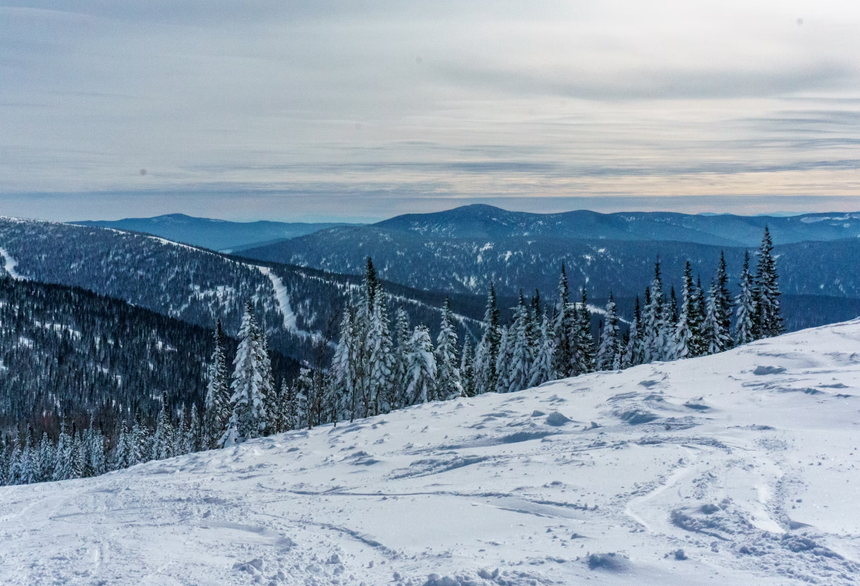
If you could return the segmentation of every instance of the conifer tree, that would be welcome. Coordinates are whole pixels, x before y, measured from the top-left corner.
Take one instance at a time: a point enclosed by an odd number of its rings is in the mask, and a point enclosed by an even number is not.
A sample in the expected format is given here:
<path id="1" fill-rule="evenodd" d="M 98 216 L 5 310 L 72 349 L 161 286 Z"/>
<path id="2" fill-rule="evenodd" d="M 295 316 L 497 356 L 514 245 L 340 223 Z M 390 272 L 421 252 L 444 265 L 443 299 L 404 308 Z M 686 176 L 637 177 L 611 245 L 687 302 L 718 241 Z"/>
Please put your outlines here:
<path id="1" fill-rule="evenodd" d="M 677 298 L 674 286 L 670 287 L 669 313 L 669 317 L 666 323 L 666 327 L 669 333 L 667 339 L 671 345 L 671 338 L 679 319 L 679 311 Z M 671 348 L 668 353 L 671 354 Z"/>
<path id="2" fill-rule="evenodd" d="M 105 448 L 104 437 L 100 429 L 94 428 L 91 425 L 88 444 L 89 476 L 98 476 L 107 472 L 107 464 L 105 456 Z"/>
<path id="3" fill-rule="evenodd" d="M 6 476 L 8 485 L 16 485 L 21 483 L 21 452 L 18 439 L 14 437 L 10 437 L 8 441 L 10 447 L 7 451 L 8 454 L 6 467 L 7 471 Z"/>
<path id="4" fill-rule="evenodd" d="M 545 313 L 542 317 L 537 345 L 537 352 L 531 369 L 528 387 L 535 387 L 556 378 L 556 374 L 553 369 L 554 339 L 553 333 L 548 316 Z"/>
<path id="5" fill-rule="evenodd" d="M 646 305 L 644 315 L 645 355 L 643 359 L 643 363 L 665 360 L 667 354 L 666 325 L 664 319 L 664 304 L 660 264 L 659 257 L 655 264 L 655 275 L 648 292 L 648 301 Z"/>
<path id="6" fill-rule="evenodd" d="M 73 455 L 73 449 L 72 440 L 66 432 L 65 422 L 62 422 L 55 451 L 56 455 L 54 469 L 52 475 L 52 480 L 57 481 L 65 480 L 71 478 L 71 470 Z"/>
<path id="7" fill-rule="evenodd" d="M 639 298 L 638 295 L 635 299 L 633 319 L 626 334 L 627 340 L 622 361 L 622 367 L 627 368 L 642 364 L 644 351 L 643 347 L 642 320 Z"/>
<path id="8" fill-rule="evenodd" d="M 426 402 L 432 399 L 432 394 L 436 384 L 437 369 L 432 343 L 428 329 L 424 325 L 420 325 L 415 328 L 411 339 L 408 360 L 407 383 L 406 395 L 407 405 L 412 405 Z"/>
<path id="9" fill-rule="evenodd" d="M 569 287 L 564 264 L 562 264 L 558 290 L 559 298 L 555 308 L 555 320 L 553 324 L 554 346 L 554 369 L 558 376 L 564 378 L 573 375 L 573 356 L 570 336 L 575 330 L 575 316 L 571 311 Z"/>
<path id="10" fill-rule="evenodd" d="M 756 318 L 755 323 L 757 338 L 773 337 L 782 334 L 784 330 L 780 307 L 778 280 L 775 258 L 773 254 L 773 245 L 769 230 L 765 227 L 762 243 L 759 250 L 755 284 L 755 296 Z"/>
<path id="11" fill-rule="evenodd" d="M 298 376 L 295 381 L 296 391 L 296 399 L 297 411 L 299 414 L 297 418 L 302 428 L 311 429 L 314 425 L 319 423 L 318 419 L 321 413 L 320 406 L 316 404 L 314 394 L 314 384 L 311 370 L 307 368 L 301 368 Z"/>
<path id="12" fill-rule="evenodd" d="M 619 348 L 618 329 L 618 318 L 616 306 L 612 292 L 610 291 L 609 299 L 605 308 L 605 319 L 601 337 L 600 345 L 597 356 L 597 370 L 602 371 L 616 369 L 618 364 L 617 355 Z"/>
<path id="13" fill-rule="evenodd" d="M 404 309 L 401 307 L 396 311 L 394 336 L 396 344 L 394 351 L 393 379 L 392 388 L 393 402 L 392 409 L 400 408 L 406 404 L 406 390 L 408 386 L 408 372 L 411 335 L 408 317 Z"/>
<path id="14" fill-rule="evenodd" d="M 109 468 L 114 471 L 124 469 L 130 466 L 129 457 L 129 433 L 127 424 L 124 420 L 121 424 L 119 434 L 114 443 L 111 455 Z"/>
<path id="15" fill-rule="evenodd" d="M 220 319 L 217 322 L 214 340 L 215 347 L 207 371 L 207 390 L 204 403 L 203 437 L 207 450 L 216 448 L 226 428 L 226 424 L 230 415 L 230 400 L 231 394 L 228 368 L 224 348 L 224 335 Z"/>
<path id="16" fill-rule="evenodd" d="M 135 417 L 135 421 L 132 428 L 129 440 L 129 465 L 134 465 L 146 462 L 150 460 L 151 449 L 150 445 L 151 441 L 149 430 L 142 420 L 142 413 L 138 410 Z"/>
<path id="17" fill-rule="evenodd" d="M 445 400 L 457 397 L 464 396 L 464 392 L 459 365 L 458 348 L 458 337 L 449 300 L 447 296 L 442 309 L 441 323 L 435 351 L 437 375 L 436 400 Z"/>
<path id="18" fill-rule="evenodd" d="M 531 379 L 533 362 L 535 357 L 533 352 L 534 336 L 530 331 L 530 323 L 531 319 L 529 308 L 526 304 L 521 290 L 520 292 L 519 303 L 514 316 L 514 321 L 508 335 L 508 344 L 510 344 L 510 360 L 507 364 L 507 387 L 504 392 L 516 392 L 528 387 Z"/>
<path id="19" fill-rule="evenodd" d="M 392 340 L 384 290 L 377 284 L 373 299 L 373 304 L 369 319 L 369 325 L 367 330 L 368 360 L 367 370 L 369 375 L 368 390 L 364 411 L 368 415 L 375 415 L 390 412 L 393 403 L 392 390 L 393 379 Z"/>
<path id="20" fill-rule="evenodd" d="M 34 433 L 32 427 L 29 426 L 25 435 L 24 445 L 21 453 L 19 479 L 19 484 L 32 484 L 36 482 L 38 477 L 38 450 L 34 444 L 33 437 Z"/>
<path id="21" fill-rule="evenodd" d="M 86 466 L 86 448 L 80 431 L 76 431 L 73 423 L 73 439 L 72 460 L 72 464 L 69 478 L 75 479 L 84 477 Z"/>
<path id="22" fill-rule="evenodd" d="M 263 403 L 263 421 L 261 424 L 261 435 L 267 435 L 275 432 L 275 420 L 277 412 L 277 395 L 268 344 L 268 338 L 265 325 L 258 330 L 258 341 L 257 350 L 259 354 L 258 361 L 261 372 L 261 383 L 260 392 Z"/>
<path id="23" fill-rule="evenodd" d="M 358 341 L 355 335 L 353 327 L 355 321 L 353 309 L 348 303 L 344 308 L 339 329 L 339 340 L 332 361 L 329 378 L 328 401 L 334 414 L 333 419 L 335 423 L 339 421 L 353 418 L 353 398 L 356 390 L 355 367 L 357 360 L 357 349 Z"/>
<path id="24" fill-rule="evenodd" d="M 253 308 L 249 301 L 238 333 L 239 344 L 234 362 L 234 371 L 231 386 L 231 415 L 226 430 L 221 439 L 220 447 L 228 447 L 264 435 L 267 424 L 267 417 L 264 394 L 264 374 L 260 348 L 260 333 L 253 315 Z"/>
<path id="25" fill-rule="evenodd" d="M 50 481 L 52 476 L 56 458 L 55 449 L 53 444 L 49 438 L 47 432 L 43 432 L 39 447 L 38 458 L 38 472 L 37 481 L 40 482 Z"/>
<path id="26" fill-rule="evenodd" d="M 736 299 L 735 343 L 738 345 L 746 344 L 755 340 L 755 333 L 754 322 L 756 314 L 753 279 L 749 269 L 749 253 L 745 252 L 743 268 L 740 278 L 739 285 L 740 291 Z"/>
<path id="27" fill-rule="evenodd" d="M 691 264 L 688 260 L 685 265 L 680 312 L 674 333 L 674 346 L 671 358 L 675 360 L 689 358 L 696 355 L 696 341 L 698 324 L 696 315 L 698 311 L 698 302 L 696 298 L 695 285 L 693 281 Z"/>
<path id="28" fill-rule="evenodd" d="M 202 450 L 204 445 L 202 438 L 202 433 L 199 416 L 196 403 L 192 403 L 192 406 L 189 421 L 188 435 L 187 444 L 190 448 L 189 452 L 197 452 Z"/>
<path id="29" fill-rule="evenodd" d="M 282 383 L 279 402 L 280 422 L 280 428 L 282 432 L 290 431 L 298 428 L 297 415 L 294 386 L 290 385 L 289 386 L 285 379 Z M 337 423 L 336 418 L 334 423 Z"/>
<path id="30" fill-rule="evenodd" d="M 310 409 L 309 400 L 304 387 L 296 380 L 292 399 L 293 405 L 292 409 L 293 413 L 294 429 L 310 428 L 311 424 Z"/>
<path id="31" fill-rule="evenodd" d="M 475 352 L 474 364 L 475 374 L 475 384 L 477 393 L 482 393 L 495 391 L 497 383 L 497 365 L 501 336 L 499 320 L 500 314 L 498 309 L 494 286 L 491 282 L 483 324 L 483 333 L 482 338 Z"/>
<path id="32" fill-rule="evenodd" d="M 461 380 L 463 388 L 463 396 L 467 397 L 471 397 L 476 395 L 474 372 L 474 366 L 470 343 L 467 335 L 464 340 L 460 366 Z"/>
<path id="33" fill-rule="evenodd" d="M 9 463 L 8 458 L 10 452 L 7 439 L 4 435 L 0 434 L 0 486 L 10 485 L 8 471 L 9 473 Z"/>
<path id="34" fill-rule="evenodd" d="M 509 386 L 509 367 L 511 363 L 513 344 L 510 329 L 501 325 L 499 329 L 500 333 L 499 350 L 497 355 L 495 368 L 496 376 L 496 388 L 490 390 L 499 393 L 507 393 Z"/>
<path id="35" fill-rule="evenodd" d="M 171 420 L 169 403 L 166 391 L 162 395 L 162 404 L 156 422 L 156 429 L 153 437 L 151 459 L 156 460 L 160 460 L 173 457 L 174 453 L 174 429 Z"/>
<path id="36" fill-rule="evenodd" d="M 722 338 L 723 351 L 731 348 L 733 344 L 733 340 L 731 336 L 732 308 L 732 299 L 728 284 L 729 280 L 724 252 L 721 251 L 720 259 L 717 272 L 715 276 L 715 291 L 714 295 L 715 313 L 715 318 L 719 326 L 719 331 L 725 334 Z"/>
<path id="37" fill-rule="evenodd" d="M 723 329 L 723 324 L 720 315 L 720 310 L 719 290 L 716 282 L 712 281 L 707 300 L 705 320 L 703 325 L 706 347 L 705 354 L 715 354 L 724 351 L 729 348 L 731 344 L 730 332 Z"/>
<path id="38" fill-rule="evenodd" d="M 576 312 L 576 346 L 575 350 L 576 370 L 576 374 L 583 374 L 595 371 L 595 352 L 594 341 L 591 329 L 591 314 L 587 306 L 587 296 L 585 287 L 581 288 L 581 300 Z"/>

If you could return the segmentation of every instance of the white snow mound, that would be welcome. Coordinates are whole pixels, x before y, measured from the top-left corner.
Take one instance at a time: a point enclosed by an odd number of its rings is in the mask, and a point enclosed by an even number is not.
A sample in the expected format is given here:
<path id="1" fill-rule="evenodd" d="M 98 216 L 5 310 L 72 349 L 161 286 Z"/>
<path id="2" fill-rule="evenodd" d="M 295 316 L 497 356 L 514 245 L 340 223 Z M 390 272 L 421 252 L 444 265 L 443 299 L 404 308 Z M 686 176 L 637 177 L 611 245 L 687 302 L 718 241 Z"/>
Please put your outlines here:
<path id="1" fill-rule="evenodd" d="M 601 584 L 718 585 L 853 584 L 860 576 L 860 512 L 856 496 L 860 477 L 860 320 L 764 340 L 717 356 L 578 377 L 518 393 L 428 404 L 381 417 L 256 440 L 234 449 L 201 453 L 143 465 L 94 479 L 0 488 L 0 581 L 4 584 L 233 584 L 498 585 Z"/>

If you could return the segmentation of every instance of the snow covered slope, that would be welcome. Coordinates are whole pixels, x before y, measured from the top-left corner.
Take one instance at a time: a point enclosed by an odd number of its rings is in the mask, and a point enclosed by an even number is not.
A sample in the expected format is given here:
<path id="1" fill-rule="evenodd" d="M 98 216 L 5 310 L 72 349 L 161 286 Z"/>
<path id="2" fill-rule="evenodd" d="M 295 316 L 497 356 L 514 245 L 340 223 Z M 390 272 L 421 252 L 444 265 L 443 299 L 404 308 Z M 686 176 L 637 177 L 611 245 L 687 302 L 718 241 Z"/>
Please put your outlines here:
<path id="1" fill-rule="evenodd" d="M 860 509 L 856 505 L 860 468 L 860 320 L 764 340 L 717 356 L 568 379 L 519 393 L 428 404 L 376 418 L 258 440 L 230 450 L 208 452 L 148 464 L 98 478 L 0 489 L 0 581 L 4 584 L 429 584 L 661 584 L 853 584 L 860 576 Z"/>

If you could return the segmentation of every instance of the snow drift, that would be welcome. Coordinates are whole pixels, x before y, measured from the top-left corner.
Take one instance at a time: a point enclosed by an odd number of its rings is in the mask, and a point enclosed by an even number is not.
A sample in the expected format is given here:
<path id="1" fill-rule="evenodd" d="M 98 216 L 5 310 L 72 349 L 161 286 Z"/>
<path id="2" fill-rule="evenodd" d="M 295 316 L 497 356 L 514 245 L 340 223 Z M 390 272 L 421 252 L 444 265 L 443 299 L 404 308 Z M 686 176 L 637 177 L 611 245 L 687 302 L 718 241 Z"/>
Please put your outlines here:
<path id="1" fill-rule="evenodd" d="M 255 440 L 235 448 L 153 462 L 93 479 L 0 488 L 0 582 L 7 584 L 394 584 L 407 585 L 656 584 L 853 584 L 860 575 L 860 515 L 855 496 L 860 474 L 860 320 L 760 341 L 720 355 L 566 379 L 523 392 L 425 404 L 380 417 Z"/>

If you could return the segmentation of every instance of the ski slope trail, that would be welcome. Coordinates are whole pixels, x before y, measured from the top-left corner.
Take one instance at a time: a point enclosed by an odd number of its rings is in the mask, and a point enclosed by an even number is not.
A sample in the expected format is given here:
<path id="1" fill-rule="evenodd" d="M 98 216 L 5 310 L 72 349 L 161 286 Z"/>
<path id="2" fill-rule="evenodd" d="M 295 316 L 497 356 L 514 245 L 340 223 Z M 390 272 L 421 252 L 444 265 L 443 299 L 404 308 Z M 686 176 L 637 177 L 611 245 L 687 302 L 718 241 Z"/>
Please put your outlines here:
<path id="1" fill-rule="evenodd" d="M 860 513 L 855 500 L 860 478 L 860 320 L 758 342 L 720 355 L 566 379 L 521 392 L 431 403 L 375 418 L 259 439 L 240 446 L 153 462 L 93 479 L 0 488 L 0 584 L 217 584 L 454 586 L 604 584 L 677 586 L 696 585 L 846 585 L 860 582 Z"/>

